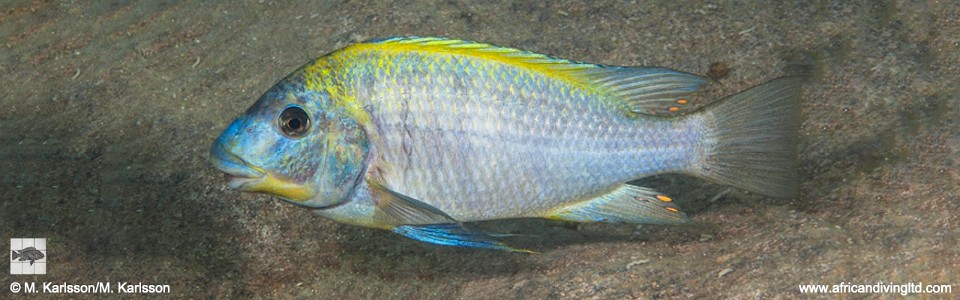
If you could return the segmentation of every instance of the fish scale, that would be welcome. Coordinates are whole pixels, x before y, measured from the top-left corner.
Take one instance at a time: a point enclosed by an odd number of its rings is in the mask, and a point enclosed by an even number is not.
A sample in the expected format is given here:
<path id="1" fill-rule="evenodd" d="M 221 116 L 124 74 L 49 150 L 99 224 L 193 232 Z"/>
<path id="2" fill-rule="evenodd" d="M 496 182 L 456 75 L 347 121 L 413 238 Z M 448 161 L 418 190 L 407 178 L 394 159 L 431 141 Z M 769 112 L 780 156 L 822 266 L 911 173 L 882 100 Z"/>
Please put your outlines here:
<path id="1" fill-rule="evenodd" d="M 782 77 L 752 88 L 680 117 L 673 114 L 707 81 L 703 77 L 663 68 L 608 66 L 571 61 L 525 51 L 469 41 L 436 38 L 400 37 L 357 43 L 319 58 L 278 82 L 226 128 L 211 148 L 212 163 L 230 176 L 229 187 L 243 191 L 265 193 L 313 210 L 317 215 L 343 223 L 388 230 L 410 238 L 434 244 L 528 252 L 501 243 L 505 235 L 487 233 L 463 222 L 522 217 L 538 217 L 580 222 L 621 222 L 645 224 L 679 224 L 690 222 L 669 197 L 647 188 L 625 184 L 634 179 L 661 173 L 684 173 L 776 197 L 795 197 L 798 192 L 795 157 L 796 129 L 799 125 L 799 77 Z"/>
<path id="2" fill-rule="evenodd" d="M 577 201 L 607 189 L 611 180 L 623 182 L 659 171 L 677 169 L 693 160 L 691 143 L 683 144 L 685 135 L 696 138 L 694 130 L 670 130 L 679 127 L 658 119 L 639 120 L 619 115 L 619 111 L 599 111 L 611 107 L 589 104 L 612 99 L 591 100 L 586 92 L 563 87 L 561 82 L 547 78 L 537 78 L 517 67 L 491 65 L 473 58 L 406 54 L 387 54 L 370 51 L 351 59 L 361 66 L 384 66 L 377 70 L 357 69 L 355 74 L 344 72 L 345 77 L 377 74 L 376 78 L 364 78 L 353 82 L 370 82 L 370 95 L 362 105 L 385 108 L 372 114 L 382 140 L 378 147 L 388 162 L 399 171 L 384 177 L 386 184 L 405 194 L 432 205 L 461 221 L 483 220 L 495 217 L 531 217 L 557 206 Z M 529 180 L 536 180 L 535 186 L 559 186 L 541 194 L 524 186 Z M 672 155 L 656 150 L 668 141 L 677 147 Z M 468 169 L 476 171 L 459 177 L 449 171 Z M 538 161 L 525 154 L 535 149 L 543 155 Z M 451 104 L 464 110 L 450 113 L 445 104 Z M 347 90 L 363 91 L 364 87 L 346 86 Z M 393 64 L 379 64 L 379 59 L 391 59 Z M 404 153 L 406 147 L 415 149 L 411 156 Z M 537 98 L 523 98 L 522 94 L 541 95 Z M 489 165 L 492 161 L 511 162 L 507 164 Z M 457 189 L 475 184 L 479 189 Z M 628 147 L 634 155 L 622 155 Z M 453 66 L 440 66 L 453 61 L 458 63 Z M 461 86 L 451 87 L 452 82 L 458 82 Z M 455 88 L 459 93 L 450 95 Z"/>

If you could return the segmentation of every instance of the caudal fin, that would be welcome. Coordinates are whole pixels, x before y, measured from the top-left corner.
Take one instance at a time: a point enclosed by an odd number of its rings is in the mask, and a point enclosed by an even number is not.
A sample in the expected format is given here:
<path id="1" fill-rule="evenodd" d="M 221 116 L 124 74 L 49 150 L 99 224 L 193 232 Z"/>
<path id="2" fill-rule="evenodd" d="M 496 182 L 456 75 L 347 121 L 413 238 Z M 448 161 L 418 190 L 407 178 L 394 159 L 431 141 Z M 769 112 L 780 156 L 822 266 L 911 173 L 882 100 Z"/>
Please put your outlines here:
<path id="1" fill-rule="evenodd" d="M 782 77 L 757 86 L 719 101 L 704 110 L 704 121 L 710 129 L 702 163 L 696 171 L 697 174 L 721 183 L 738 187 L 769 196 L 781 198 L 791 198 L 799 196 L 799 185 L 797 172 L 796 153 L 797 132 L 800 122 L 800 93 L 801 77 Z"/>

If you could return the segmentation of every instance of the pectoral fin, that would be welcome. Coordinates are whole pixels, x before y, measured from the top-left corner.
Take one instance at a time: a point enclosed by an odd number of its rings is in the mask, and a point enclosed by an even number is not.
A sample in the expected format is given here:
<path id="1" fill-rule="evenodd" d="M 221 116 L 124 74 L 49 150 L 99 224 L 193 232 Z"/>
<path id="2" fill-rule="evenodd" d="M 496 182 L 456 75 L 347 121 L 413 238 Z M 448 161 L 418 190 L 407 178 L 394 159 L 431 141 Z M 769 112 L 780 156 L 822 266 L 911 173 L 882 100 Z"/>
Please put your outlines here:
<path id="1" fill-rule="evenodd" d="M 392 190 L 377 183 L 370 183 L 371 189 L 376 200 L 376 209 L 374 217 L 389 230 L 415 240 L 440 245 L 491 249 L 518 252 L 535 253 L 529 250 L 514 248 L 501 242 L 496 238 L 510 235 L 488 233 L 478 230 L 469 229 L 464 225 L 437 208 Z"/>
<path id="2" fill-rule="evenodd" d="M 374 218 L 375 218 L 386 224 L 406 225 L 459 223 L 448 215 L 435 207 L 392 190 L 378 183 L 370 183 L 377 209 Z"/>
<path id="3" fill-rule="evenodd" d="M 651 189 L 629 185 L 623 185 L 610 192 L 595 198 L 558 208 L 546 215 L 547 218 L 579 222 L 617 222 L 647 224 L 681 224 L 690 222 L 685 213 L 681 212 L 677 206 L 673 204 L 671 199 Z"/>

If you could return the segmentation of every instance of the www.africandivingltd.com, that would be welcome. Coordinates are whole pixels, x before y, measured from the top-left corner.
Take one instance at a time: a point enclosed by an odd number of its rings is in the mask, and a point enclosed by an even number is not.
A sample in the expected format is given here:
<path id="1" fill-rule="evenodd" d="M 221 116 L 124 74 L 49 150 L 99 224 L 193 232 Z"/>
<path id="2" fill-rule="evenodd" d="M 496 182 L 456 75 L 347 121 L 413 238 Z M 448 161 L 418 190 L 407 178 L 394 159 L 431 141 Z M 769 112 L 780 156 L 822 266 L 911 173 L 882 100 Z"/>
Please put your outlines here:
<path id="1" fill-rule="evenodd" d="M 952 293 L 952 285 L 946 284 L 939 284 L 925 285 L 921 282 L 914 283 L 912 282 L 901 284 L 878 282 L 871 284 L 858 284 L 842 282 L 839 284 L 806 284 L 798 286 L 801 293 L 840 294 L 900 294 L 905 296 L 911 294 L 943 294 Z"/>

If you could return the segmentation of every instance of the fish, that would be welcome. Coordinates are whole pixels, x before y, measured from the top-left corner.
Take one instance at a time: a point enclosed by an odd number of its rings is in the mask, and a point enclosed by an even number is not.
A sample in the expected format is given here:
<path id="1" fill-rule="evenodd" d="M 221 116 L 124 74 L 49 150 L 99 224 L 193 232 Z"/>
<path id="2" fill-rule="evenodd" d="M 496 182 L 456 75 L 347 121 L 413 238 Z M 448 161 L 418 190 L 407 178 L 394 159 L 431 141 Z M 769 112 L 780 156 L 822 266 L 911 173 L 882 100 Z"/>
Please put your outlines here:
<path id="1" fill-rule="evenodd" d="M 266 194 L 313 211 L 315 215 L 345 224 L 387 230 L 418 241 L 440 245 L 522 252 L 535 251 L 509 246 L 503 240 L 514 235 L 478 229 L 473 222 L 498 219 L 541 218 L 567 221 L 678 225 L 692 222 L 670 197 L 650 188 L 628 184 L 640 178 L 665 173 L 685 174 L 777 198 L 793 198 L 799 195 L 795 144 L 800 123 L 800 77 L 790 75 L 777 78 L 685 113 L 681 108 L 701 92 L 708 78 L 663 67 L 627 67 L 580 62 L 486 43 L 455 39 L 410 36 L 376 39 L 349 45 L 313 60 L 277 82 L 241 115 L 231 122 L 210 147 L 211 164 L 229 176 L 228 187 L 240 191 Z"/>
<path id="2" fill-rule="evenodd" d="M 46 256 L 42 252 L 34 247 L 27 247 L 18 251 L 12 249 L 12 260 L 25 261 L 29 260 L 32 266 L 36 260 L 41 260 Z"/>

